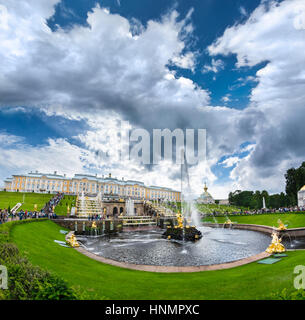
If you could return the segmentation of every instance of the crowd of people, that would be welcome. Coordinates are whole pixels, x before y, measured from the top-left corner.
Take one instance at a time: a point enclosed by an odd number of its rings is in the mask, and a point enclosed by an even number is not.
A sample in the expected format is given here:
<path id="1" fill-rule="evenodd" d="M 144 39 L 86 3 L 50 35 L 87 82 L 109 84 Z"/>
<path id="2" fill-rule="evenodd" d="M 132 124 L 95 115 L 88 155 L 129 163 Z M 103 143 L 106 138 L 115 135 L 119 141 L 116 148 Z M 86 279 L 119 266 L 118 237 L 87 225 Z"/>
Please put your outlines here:
<path id="1" fill-rule="evenodd" d="M 53 219 L 57 218 L 57 216 L 53 209 L 60 202 L 63 197 L 63 194 L 58 193 L 60 194 L 57 194 L 48 202 L 46 204 L 40 211 L 34 210 L 33 211 L 29 210 L 25 210 L 21 209 L 20 211 L 12 211 L 8 209 L 1 209 L 0 207 L 0 224 L 10 221 L 19 220 L 29 219 L 42 218 L 48 218 Z"/>
<path id="2" fill-rule="evenodd" d="M 18 212 L 9 212 L 8 209 L 0 209 L 0 224 L 10 221 L 18 220 L 31 219 L 48 217 L 49 216 L 45 213 L 41 211 L 35 211 L 21 210 Z"/>
<path id="3" fill-rule="evenodd" d="M 64 196 L 64 194 L 60 193 L 58 193 L 47 203 L 46 204 L 42 210 L 45 213 L 51 218 L 56 218 L 56 214 L 54 212 L 54 208 L 57 206 Z"/>

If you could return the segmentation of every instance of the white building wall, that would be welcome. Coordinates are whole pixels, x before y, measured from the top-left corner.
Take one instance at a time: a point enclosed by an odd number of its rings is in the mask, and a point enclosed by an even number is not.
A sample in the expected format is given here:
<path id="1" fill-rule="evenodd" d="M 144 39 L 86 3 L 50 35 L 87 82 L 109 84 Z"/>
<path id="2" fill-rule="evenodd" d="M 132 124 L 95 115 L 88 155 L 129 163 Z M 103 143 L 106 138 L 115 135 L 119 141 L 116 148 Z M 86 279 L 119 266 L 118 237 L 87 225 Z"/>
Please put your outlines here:
<path id="1" fill-rule="evenodd" d="M 301 190 L 303 191 L 299 191 L 298 194 L 298 206 L 304 206 L 305 204 L 305 190 Z"/>

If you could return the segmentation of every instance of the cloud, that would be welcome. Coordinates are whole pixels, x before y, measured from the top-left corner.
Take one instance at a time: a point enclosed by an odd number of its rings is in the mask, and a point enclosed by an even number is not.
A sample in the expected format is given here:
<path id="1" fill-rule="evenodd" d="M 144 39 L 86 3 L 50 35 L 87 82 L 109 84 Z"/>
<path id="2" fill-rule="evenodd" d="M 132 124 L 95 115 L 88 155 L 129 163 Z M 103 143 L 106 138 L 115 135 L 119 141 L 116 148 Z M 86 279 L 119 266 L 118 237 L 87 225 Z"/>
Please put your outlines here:
<path id="1" fill-rule="evenodd" d="M 230 99 L 231 95 L 232 94 L 227 94 L 220 99 L 225 103 L 231 101 L 231 97 Z"/>
<path id="2" fill-rule="evenodd" d="M 223 107 L 209 107 L 210 93 L 187 77 L 179 76 L 168 67 L 174 64 L 182 68 L 195 69 L 197 54 L 188 49 L 187 44 L 192 35 L 193 28 L 190 21 L 192 10 L 182 19 L 174 9 L 166 14 L 158 21 L 149 20 L 145 28 L 139 21 L 129 20 L 117 14 L 113 14 L 98 6 L 88 13 L 87 26 L 74 25 L 66 29 L 57 28 L 53 33 L 46 24 L 46 20 L 54 14 L 54 6 L 58 1 L 49 1 L 27 0 L 17 7 L 14 1 L 2 1 L 8 28 L 5 32 L 0 32 L 0 57 L 2 62 L 0 77 L 0 105 L 13 107 L 20 105 L 40 108 L 50 115 L 59 115 L 71 119 L 86 119 L 91 127 L 91 133 L 84 133 L 81 142 L 95 135 L 103 118 L 129 120 L 133 126 L 145 128 L 149 130 L 153 128 L 206 128 L 208 132 L 208 151 L 210 160 L 216 162 L 223 152 L 229 152 L 248 137 L 239 135 L 235 128 L 228 126 L 228 122 L 237 123 L 241 112 Z M 215 68 L 222 68 L 222 62 L 211 60 Z M 226 136 L 219 135 L 224 130 L 228 131 Z M 92 151 L 92 146 L 87 143 L 86 147 Z M 27 15 L 28 19 L 21 19 Z"/>
<path id="3" fill-rule="evenodd" d="M 193 52 L 189 52 L 186 54 L 181 56 L 175 57 L 172 59 L 172 63 L 177 66 L 184 69 L 189 69 L 193 71 L 194 73 L 195 65 L 195 55 Z"/>
<path id="4" fill-rule="evenodd" d="M 202 71 L 217 73 L 224 69 L 224 62 L 215 56 L 236 54 L 236 68 L 250 68 L 262 62 L 267 64 L 254 75 L 258 85 L 251 91 L 251 104 L 243 110 L 210 105 L 210 92 L 187 77 L 180 76 L 169 67 L 174 66 L 195 71 L 198 57 L 188 46 L 194 28 L 191 22 L 192 10 L 183 19 L 174 9 L 156 21 L 150 19 L 144 27 L 139 21 L 122 17 L 98 6 L 88 13 L 87 26 L 73 25 L 66 29 L 58 28 L 53 33 L 45 22 L 54 15 L 54 5 L 59 4 L 59 0 L 26 0 L 21 2 L 0 0 L 0 106 L 30 106 L 44 110 L 48 115 L 56 114 L 71 119 L 85 119 L 91 127 L 76 138 L 82 146 L 77 146 L 66 140 L 50 140 L 47 146 L 33 147 L 16 141 L 14 148 L 3 150 L 0 166 L 7 172 L 27 169 L 31 154 L 37 156 L 37 166 L 41 170 L 65 170 L 69 172 L 98 170 L 102 172 L 110 170 L 116 175 L 149 180 L 158 184 L 161 175 L 164 183 L 177 186 L 178 169 L 166 162 L 151 170 L 131 163 L 125 167 L 105 164 L 96 157 L 96 151 L 107 147 L 107 141 L 103 140 L 102 128 L 114 128 L 119 120 L 129 120 L 133 127 L 156 128 L 207 128 L 207 161 L 189 169 L 195 186 L 199 187 L 205 179 L 217 188 L 217 178 L 209 169 L 224 155 L 232 155 L 238 146 L 247 141 L 255 141 L 249 155 L 238 162 L 230 175 L 235 187 L 283 189 L 282 173 L 291 165 L 297 165 L 304 155 L 304 116 L 305 80 L 304 1 L 263 2 L 243 23 L 227 28 L 222 36 L 207 48 L 213 60 L 204 66 Z M 255 79 L 241 79 L 240 84 Z"/>
<path id="5" fill-rule="evenodd" d="M 251 67 L 263 62 L 267 62 L 265 66 L 256 72 L 257 87 L 253 88 L 250 96 L 251 104 L 243 112 L 244 119 L 238 123 L 243 126 L 243 132 L 248 124 L 250 128 L 256 145 L 248 156 L 241 160 L 231 174 L 232 179 L 238 181 L 240 187 L 248 188 L 269 189 L 275 191 L 283 190 L 284 180 L 284 173 L 290 166 L 298 166 L 304 159 L 304 145 L 305 129 L 304 125 L 305 111 L 305 44 L 304 40 L 305 32 L 301 27 L 305 14 L 305 1 L 296 1 L 270 2 L 263 2 L 249 17 L 245 23 L 236 25 L 226 29 L 223 35 L 214 42 L 208 49 L 211 55 L 222 55 L 235 54 L 237 59 L 236 65 L 238 68 Z"/>
<path id="6" fill-rule="evenodd" d="M 219 72 L 219 71 L 224 69 L 224 62 L 220 59 L 214 60 L 216 59 L 212 58 L 211 64 L 206 64 L 203 66 L 202 73 L 214 72 L 215 73 Z"/>
<path id="7" fill-rule="evenodd" d="M 6 147 L 24 142 L 24 138 L 19 136 L 11 135 L 3 132 L 1 133 L 0 131 L 0 144 L 2 147 Z"/>
<path id="8" fill-rule="evenodd" d="M 222 164 L 225 168 L 229 168 L 232 167 L 237 164 L 240 160 L 240 158 L 238 157 L 230 157 L 226 159 L 219 164 Z"/>
<path id="9" fill-rule="evenodd" d="M 169 72 L 168 65 L 174 64 L 180 67 L 193 69 L 195 64 L 195 55 L 186 48 L 185 40 L 191 31 L 187 17 L 177 22 L 178 13 L 173 11 L 163 16 L 160 22 L 149 20 L 146 28 L 136 23 L 138 34 L 133 35 L 131 31 L 135 26 L 135 21 L 131 22 L 98 6 L 88 13 L 87 26 L 74 25 L 68 30 L 58 29 L 52 33 L 44 21 L 54 13 L 54 4 L 59 1 L 48 1 L 27 0 L 17 9 L 13 1 L 4 2 L 2 7 L 7 6 L 2 14 L 8 22 L 9 30 L 1 34 L 0 56 L 2 63 L 2 73 L 0 77 L 0 105 L 35 105 L 40 107 L 58 109 L 67 113 L 76 112 L 86 114 L 100 112 L 104 110 L 112 110 L 137 121 L 146 119 L 140 114 L 144 104 L 146 109 L 155 110 L 174 105 L 195 108 L 208 103 L 209 99 L 208 91 L 201 88 L 191 81 L 182 77 L 167 78 Z M 20 18 L 27 15 L 31 20 Z"/>
<path id="10" fill-rule="evenodd" d="M 242 16 L 247 16 L 248 15 L 246 10 L 242 5 L 241 7 L 240 5 L 239 10 Z"/>
<path id="11" fill-rule="evenodd" d="M 19 174 L 28 172 L 31 170 L 38 170 L 42 172 L 50 172 L 57 171 L 69 174 L 76 172 L 84 172 L 84 168 L 89 161 L 89 153 L 85 150 L 71 144 L 64 139 L 49 139 L 47 145 L 35 146 L 35 147 L 22 142 L 23 138 L 17 136 L 0 134 L 0 141 L 5 140 L 6 144 L 0 144 L 0 177 L 4 179 L 13 174 Z"/>
<path id="12" fill-rule="evenodd" d="M 258 82 L 258 79 L 256 77 L 252 76 L 247 76 L 245 77 L 241 77 L 236 80 L 236 83 L 230 86 L 229 85 L 229 90 L 233 90 L 237 89 L 241 87 L 243 87 L 249 84 L 252 84 Z"/>

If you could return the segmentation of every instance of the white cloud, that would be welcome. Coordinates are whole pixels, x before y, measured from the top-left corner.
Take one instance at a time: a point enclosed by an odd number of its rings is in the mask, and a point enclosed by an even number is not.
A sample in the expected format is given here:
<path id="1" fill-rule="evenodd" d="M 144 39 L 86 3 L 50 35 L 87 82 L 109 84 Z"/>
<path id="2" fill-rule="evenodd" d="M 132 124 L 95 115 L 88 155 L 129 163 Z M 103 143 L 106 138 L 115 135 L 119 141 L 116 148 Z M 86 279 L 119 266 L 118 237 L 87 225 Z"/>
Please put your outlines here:
<path id="1" fill-rule="evenodd" d="M 19 136 L 12 135 L 4 133 L 0 133 L 0 144 L 3 148 L 4 147 L 10 146 L 15 144 L 19 144 L 23 142 L 24 142 L 24 138 Z"/>
<path id="2" fill-rule="evenodd" d="M 179 56 L 175 57 L 172 59 L 172 63 L 181 68 L 188 69 L 194 71 L 195 67 L 195 55 L 193 52 L 189 52 L 184 55 Z"/>
<path id="3" fill-rule="evenodd" d="M 202 73 L 214 72 L 215 73 L 219 72 L 219 71 L 224 69 L 224 62 L 220 59 L 214 60 L 216 59 L 212 58 L 211 64 L 206 64 L 203 66 Z"/>
<path id="4" fill-rule="evenodd" d="M 240 160 L 240 158 L 238 157 L 230 157 L 226 159 L 219 164 L 222 164 L 225 168 L 229 168 L 232 167 L 237 164 Z"/>
<path id="5" fill-rule="evenodd" d="M 245 66 L 250 67 L 262 62 L 267 62 L 266 66 L 257 71 L 256 78 L 258 83 L 251 93 L 251 105 L 243 111 L 244 120 L 240 119 L 240 124 L 249 125 L 253 128 L 252 134 L 256 144 L 248 156 L 240 161 L 230 175 L 238 183 L 240 188 L 259 189 L 267 189 L 275 191 L 284 191 L 284 173 L 290 166 L 299 166 L 304 159 L 304 146 L 305 128 L 303 124 L 305 115 L 305 83 L 304 79 L 305 63 L 305 30 L 301 28 L 305 13 L 305 2 L 299 0 L 279 2 L 263 2 L 250 16 L 246 22 L 226 29 L 223 35 L 212 44 L 208 49 L 211 55 L 219 55 L 236 54 L 237 60 L 236 66 L 240 68 Z M 249 115 L 256 114 L 255 123 L 254 118 Z"/>
<path id="6" fill-rule="evenodd" d="M 14 174 L 19 174 L 28 172 L 31 170 L 38 170 L 41 172 L 51 172 L 56 171 L 65 173 L 71 175 L 76 172 L 84 172 L 84 166 L 90 162 L 88 151 L 71 144 L 64 139 L 49 139 L 47 145 L 37 146 L 32 146 L 24 143 L 20 144 L 14 144 L 15 141 L 19 142 L 24 138 L 6 134 L 4 138 L 12 143 L 4 145 L 0 143 L 0 177 L 3 179 Z M 4 136 L 0 135 L 0 141 Z"/>
<path id="7" fill-rule="evenodd" d="M 209 93 L 189 80 L 189 86 L 184 86 L 179 77 L 169 80 L 165 76 L 169 73 L 168 64 L 175 64 L 180 67 L 194 70 L 196 56 L 193 52 L 187 51 L 185 40 L 192 31 L 189 21 L 189 13 L 184 20 L 177 21 L 178 13 L 173 11 L 162 17 L 160 22 L 149 20 L 146 28 L 133 19 L 131 22 L 119 15 L 110 12 L 97 6 L 87 16 L 88 27 L 74 25 L 68 30 L 58 29 L 52 33 L 44 21 L 54 13 L 53 5 L 59 1 L 49 1 L 27 0 L 20 7 L 16 7 L 14 1 L 3 2 L 0 21 L 7 21 L 8 29 L 0 33 L 0 57 L 2 62 L 0 69 L 0 105 L 34 105 L 45 108 L 60 109 L 69 116 L 71 111 L 85 114 L 109 110 L 117 111 L 125 115 L 135 113 L 145 105 L 148 108 L 161 108 L 169 104 L 195 107 L 207 104 L 209 100 Z M 25 15 L 30 19 L 22 19 Z"/>
<path id="8" fill-rule="evenodd" d="M 247 12 L 245 8 L 242 6 L 240 6 L 239 10 L 242 16 L 247 16 Z"/>
<path id="9" fill-rule="evenodd" d="M 232 94 L 227 94 L 220 99 L 225 103 L 231 101 L 231 97 L 230 99 L 231 95 Z"/>
<path id="10" fill-rule="evenodd" d="M 186 77 L 177 77 L 175 73 L 169 70 L 168 65 L 174 63 L 181 67 L 193 69 L 195 65 L 196 54 L 187 50 L 186 43 L 193 29 L 190 20 L 192 9 L 185 18 L 177 21 L 178 13 L 174 10 L 157 21 L 148 21 L 146 28 L 137 21 L 129 21 L 119 15 L 112 14 L 107 10 L 97 7 L 88 13 L 87 26 L 73 25 L 67 31 L 59 28 L 53 33 L 47 26 L 45 20 L 54 14 L 54 6 L 58 1 L 49 1 L 27 0 L 17 7 L 14 1 L 1 1 L 6 8 L 6 15 L 9 29 L 0 33 L 0 57 L 2 62 L 0 66 L 0 104 L 7 106 L 30 105 L 42 109 L 49 115 L 60 115 L 70 119 L 85 119 L 92 128 L 78 137 L 90 153 L 104 148 L 105 141 L 95 139 L 97 135 L 102 135 L 101 128 L 98 122 L 103 123 L 103 119 L 112 125 L 118 119 L 130 120 L 133 125 L 150 128 L 207 128 L 209 151 L 209 161 L 214 164 L 222 153 L 232 151 L 237 143 L 242 143 L 244 138 L 236 132 L 234 127 L 228 127 L 228 121 L 235 124 L 241 112 L 222 107 L 208 107 L 210 98 L 208 92 Z M 96 158 L 90 156 L 93 166 L 105 169 L 105 164 L 100 164 Z M 213 60 L 214 68 L 222 68 L 222 62 Z M 227 130 L 227 137 L 218 134 Z M 153 174 L 145 170 L 147 175 Z M 76 164 L 75 171 L 80 167 Z"/>

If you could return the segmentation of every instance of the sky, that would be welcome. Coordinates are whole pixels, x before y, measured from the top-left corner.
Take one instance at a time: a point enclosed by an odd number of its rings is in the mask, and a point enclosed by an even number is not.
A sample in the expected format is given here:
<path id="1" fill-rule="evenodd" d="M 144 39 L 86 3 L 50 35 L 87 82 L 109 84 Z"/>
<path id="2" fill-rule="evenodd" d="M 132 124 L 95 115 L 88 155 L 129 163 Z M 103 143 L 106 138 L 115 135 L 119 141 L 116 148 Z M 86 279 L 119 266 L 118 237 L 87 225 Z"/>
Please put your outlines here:
<path id="1" fill-rule="evenodd" d="M 226 198 L 229 192 L 236 190 L 267 190 L 271 193 L 285 191 L 285 173 L 288 168 L 298 166 L 305 160 L 305 53 L 305 2 L 301 0 L 272 1 L 242 0 L 191 0 L 187 1 L 111 0 L 104 1 L 78 0 L 0 0 L 0 185 L 8 176 L 33 171 L 65 173 L 70 176 L 75 173 L 104 174 L 111 172 L 112 176 L 143 181 L 149 185 L 160 185 L 179 189 L 180 166 L 165 160 L 156 165 L 147 166 L 131 162 L 106 161 L 99 154 L 111 149 L 115 143 L 106 136 L 114 137 L 121 121 L 129 121 L 131 130 L 138 128 L 151 129 L 202 128 L 207 130 L 207 159 L 189 167 L 191 187 L 196 195 L 202 192 L 203 182 L 207 182 L 210 191 L 215 198 Z"/>

